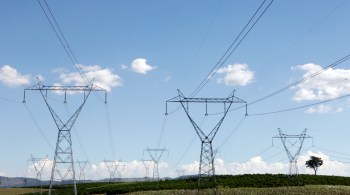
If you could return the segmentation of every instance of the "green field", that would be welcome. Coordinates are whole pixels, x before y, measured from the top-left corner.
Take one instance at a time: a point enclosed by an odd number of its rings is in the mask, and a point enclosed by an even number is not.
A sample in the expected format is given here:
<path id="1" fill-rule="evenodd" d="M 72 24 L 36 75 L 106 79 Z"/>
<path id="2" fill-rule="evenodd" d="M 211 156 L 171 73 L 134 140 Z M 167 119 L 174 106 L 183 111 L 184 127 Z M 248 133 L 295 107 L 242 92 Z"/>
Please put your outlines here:
<path id="1" fill-rule="evenodd" d="M 291 195 L 302 194 L 326 195 L 330 194 L 335 195 L 339 195 L 350 194 L 350 186 L 346 186 L 314 185 L 308 186 L 300 186 L 284 187 L 262 188 L 233 188 L 219 189 L 217 194 L 226 194 L 253 195 L 278 194 Z M 196 195 L 198 191 L 194 190 L 165 190 L 161 191 L 135 192 L 129 195 L 168 195 L 170 194 L 175 195 Z M 212 194 L 211 191 L 205 191 L 200 194 Z"/>
<path id="2" fill-rule="evenodd" d="M 218 194 L 333 194 L 350 194 L 350 177 L 330 176 L 300 175 L 297 177 L 291 177 L 281 174 L 254 174 L 252 175 L 249 174 L 245 175 L 222 175 L 217 177 Z M 164 180 L 157 182 L 130 182 L 98 183 L 81 183 L 77 185 L 78 194 L 132 194 L 136 195 L 145 194 L 149 194 L 153 195 L 158 194 L 197 194 L 197 178 L 189 178 L 185 179 Z M 58 195 L 71 194 L 73 188 L 70 184 L 65 186 L 55 186 L 54 194 Z M 213 194 L 213 187 L 211 190 L 208 183 L 201 186 L 201 194 Z M 47 189 L 48 185 L 42 188 Z M 209 189 L 202 189 L 207 187 Z"/>

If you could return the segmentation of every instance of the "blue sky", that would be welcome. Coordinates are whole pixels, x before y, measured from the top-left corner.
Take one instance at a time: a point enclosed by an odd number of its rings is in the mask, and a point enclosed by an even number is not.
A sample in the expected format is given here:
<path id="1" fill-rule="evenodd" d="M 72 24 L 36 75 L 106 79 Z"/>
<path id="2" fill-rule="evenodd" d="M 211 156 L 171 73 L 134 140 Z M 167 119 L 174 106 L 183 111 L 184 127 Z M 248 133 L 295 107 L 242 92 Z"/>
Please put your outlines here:
<path id="1" fill-rule="evenodd" d="M 189 174 L 198 172 L 196 166 L 199 160 L 200 142 L 182 109 L 166 117 L 165 129 L 162 128 L 165 110 L 165 101 L 177 95 L 178 88 L 188 97 L 215 65 L 258 7 L 262 1 L 155 1 L 47 1 L 54 15 L 77 58 L 84 73 L 108 90 L 108 106 L 111 123 L 111 138 L 109 133 L 104 102 L 94 95 L 90 97 L 76 123 L 72 136 L 75 159 L 91 161 L 90 178 L 107 177 L 105 168 L 100 162 L 106 159 L 124 160 L 127 164 L 124 176 L 144 177 L 144 168 L 140 160 L 147 157 L 142 150 L 157 147 L 158 143 L 169 151 L 161 160 L 160 175 L 175 177 L 177 169 L 183 169 Z M 227 97 L 234 89 L 237 97 L 245 100 L 249 103 L 303 78 L 349 54 L 349 2 L 345 1 L 275 1 L 233 54 L 195 97 Z M 4 0 L 0 4 L 0 104 L 2 113 L 0 144 L 1 150 L 0 175 L 11 176 L 32 175 L 26 164 L 31 155 L 38 157 L 48 156 L 52 160 L 57 131 L 49 112 L 39 94 L 32 92 L 27 93 L 27 104 L 42 130 L 38 129 L 22 103 L 23 89 L 34 84 L 38 75 L 46 85 L 61 84 L 81 84 L 81 79 L 51 27 L 37 1 Z M 288 169 L 288 160 L 279 140 L 275 140 L 275 146 L 271 148 L 271 137 L 277 135 L 279 127 L 288 134 L 297 134 L 308 128 L 308 134 L 314 137 L 315 147 L 307 139 L 300 161 L 307 159 L 310 154 L 317 154 L 327 160 L 322 174 L 350 175 L 350 166 L 344 162 L 350 161 L 347 150 L 349 99 L 343 98 L 336 101 L 278 114 L 246 117 L 240 126 L 236 128 L 246 113 L 242 109 L 230 112 L 214 140 L 214 148 L 219 147 L 217 169 L 220 174 L 228 173 L 275 172 L 285 173 Z M 297 107 L 350 94 L 349 80 L 350 75 L 349 62 L 344 62 L 312 79 L 272 97 L 248 107 L 249 115 Z M 52 103 L 63 118 L 67 117 L 64 107 L 63 96 L 52 94 Z M 81 100 L 78 95 L 68 96 L 68 106 L 72 111 Z M 204 114 L 204 108 L 197 106 L 191 112 L 199 124 Z M 204 130 L 210 129 L 217 118 L 211 116 L 203 125 Z M 212 114 L 222 108 L 212 106 L 209 110 Z M 178 107 L 175 103 L 169 105 L 170 109 Z M 332 163 L 339 163 L 338 169 L 333 167 Z M 100 170 L 101 176 L 96 176 L 96 170 Z"/>

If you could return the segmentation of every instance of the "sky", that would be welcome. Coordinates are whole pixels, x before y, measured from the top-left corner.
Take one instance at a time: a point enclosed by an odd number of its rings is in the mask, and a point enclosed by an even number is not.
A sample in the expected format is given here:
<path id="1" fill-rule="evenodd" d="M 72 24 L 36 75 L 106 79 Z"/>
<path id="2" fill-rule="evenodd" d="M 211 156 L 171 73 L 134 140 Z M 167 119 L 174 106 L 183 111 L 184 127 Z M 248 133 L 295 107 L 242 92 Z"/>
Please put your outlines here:
<path id="1" fill-rule="evenodd" d="M 90 95 L 72 130 L 74 161 L 89 161 L 85 175 L 92 180 L 109 177 L 104 160 L 120 160 L 126 164 L 121 177 L 145 177 L 145 167 L 141 160 L 149 160 L 150 156 L 145 149 L 166 148 L 159 162 L 159 173 L 161 177 L 177 177 L 180 169 L 183 174 L 197 174 L 201 143 L 186 114 L 179 103 L 167 103 L 169 115 L 166 115 L 166 101 L 178 95 L 178 89 L 188 98 L 203 80 L 208 82 L 194 97 L 206 98 L 211 97 L 226 98 L 234 91 L 235 96 L 248 102 L 247 117 L 245 109 L 240 108 L 241 104 L 233 104 L 213 141 L 213 147 L 216 151 L 216 173 L 221 174 L 269 173 L 287 173 L 289 161 L 280 139 L 276 138 L 279 127 L 285 134 L 298 135 L 305 129 L 313 139 L 305 139 L 298 162 L 300 173 L 313 173 L 313 169 L 305 169 L 305 162 L 312 154 L 324 158 L 324 165 L 319 169 L 320 174 L 350 176 L 350 155 L 348 151 L 350 97 L 350 72 L 349 61 L 345 61 L 315 76 L 289 88 L 284 87 L 300 80 L 307 78 L 349 54 L 350 14 L 350 2 L 344 0 L 324 1 L 274 1 L 232 54 L 212 76 L 208 75 L 263 1 L 231 1 L 227 0 L 217 1 L 157 1 L 90 1 L 46 1 L 77 60 L 72 63 L 37 1 L 2 0 L 0 4 L 0 103 L 1 110 L 0 163 L 0 176 L 21 176 L 36 177 L 30 160 L 32 154 L 36 158 L 48 157 L 49 161 L 44 169 L 43 178 L 49 178 L 58 131 L 43 99 L 38 92 L 26 91 L 26 104 L 22 103 L 24 89 L 37 84 L 37 80 L 47 85 L 85 85 L 79 70 L 89 80 L 93 79 L 95 84 L 107 90 L 107 105 L 103 100 L 104 94 L 98 91 Z M 205 104 L 189 104 L 190 115 L 206 134 L 213 128 L 222 115 L 223 105 L 215 104 L 208 105 L 208 117 L 205 117 Z M 62 94 L 49 93 L 49 103 L 63 120 L 67 120 L 82 102 L 82 93 L 67 94 L 67 105 Z M 286 90 L 253 104 L 249 104 L 281 89 Z M 287 144 L 294 153 L 299 143 L 292 140 Z M 79 174 L 79 167 L 76 163 L 75 168 Z"/>

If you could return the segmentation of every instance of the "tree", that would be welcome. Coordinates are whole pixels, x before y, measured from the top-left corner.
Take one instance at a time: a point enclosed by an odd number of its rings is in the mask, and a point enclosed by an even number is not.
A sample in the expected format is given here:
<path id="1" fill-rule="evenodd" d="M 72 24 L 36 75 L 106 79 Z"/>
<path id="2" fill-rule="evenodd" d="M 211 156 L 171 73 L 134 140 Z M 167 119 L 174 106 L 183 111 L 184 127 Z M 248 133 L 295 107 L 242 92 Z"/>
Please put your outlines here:
<path id="1" fill-rule="evenodd" d="M 321 158 L 314 156 L 310 156 L 310 159 L 308 161 L 307 160 L 305 164 L 307 168 L 312 168 L 314 170 L 315 174 L 316 175 L 318 168 L 323 164 L 323 160 Z"/>

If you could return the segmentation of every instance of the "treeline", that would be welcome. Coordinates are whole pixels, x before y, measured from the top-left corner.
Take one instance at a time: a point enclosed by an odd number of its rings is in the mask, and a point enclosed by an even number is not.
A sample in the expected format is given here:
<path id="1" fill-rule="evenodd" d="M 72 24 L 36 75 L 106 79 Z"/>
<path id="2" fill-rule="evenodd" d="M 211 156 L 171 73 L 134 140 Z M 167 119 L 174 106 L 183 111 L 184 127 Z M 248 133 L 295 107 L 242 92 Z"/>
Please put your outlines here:
<path id="1" fill-rule="evenodd" d="M 264 187 L 300 186 L 309 185 L 341 185 L 350 186 L 350 177 L 330 176 L 308 175 L 302 175 L 291 177 L 287 175 L 279 174 L 247 174 L 243 175 L 221 175 L 216 177 L 218 186 L 220 188 L 230 188 L 253 187 L 263 188 Z M 189 178 L 185 179 L 164 180 L 157 182 L 130 182 L 126 183 L 122 182 L 110 183 L 81 183 L 77 184 L 78 194 L 124 194 L 139 191 L 148 191 L 186 189 L 190 190 L 193 189 L 197 189 L 197 178 Z M 68 186 L 61 186 L 55 189 L 55 194 L 71 194 L 73 186 L 66 185 Z"/>

